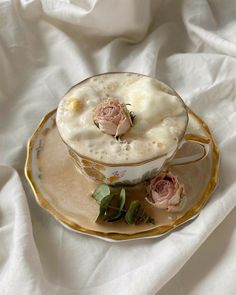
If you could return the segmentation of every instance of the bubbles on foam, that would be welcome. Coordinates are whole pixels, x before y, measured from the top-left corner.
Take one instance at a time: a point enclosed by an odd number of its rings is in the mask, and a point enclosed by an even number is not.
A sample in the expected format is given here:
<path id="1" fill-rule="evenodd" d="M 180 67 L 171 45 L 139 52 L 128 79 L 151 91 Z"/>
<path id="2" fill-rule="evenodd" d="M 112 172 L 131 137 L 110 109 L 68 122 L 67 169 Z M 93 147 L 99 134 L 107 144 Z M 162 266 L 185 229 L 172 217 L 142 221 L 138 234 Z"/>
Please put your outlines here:
<path id="1" fill-rule="evenodd" d="M 165 126 L 170 127 L 175 125 L 176 123 L 175 119 L 170 117 L 165 117 L 167 118 L 164 118 L 161 124 L 163 126 Z"/>
<path id="2" fill-rule="evenodd" d="M 115 151 L 118 155 L 121 151 L 121 146 L 117 145 L 115 148 Z"/>
<path id="3" fill-rule="evenodd" d="M 177 126 L 170 126 L 169 129 L 170 133 L 174 135 L 175 135 L 175 137 L 180 135 L 181 133 L 181 132 Z"/>
<path id="4" fill-rule="evenodd" d="M 163 153 L 171 147 L 176 145 L 176 141 L 184 128 L 186 120 L 183 116 L 186 113 L 182 111 L 182 104 L 176 104 L 176 95 L 172 94 L 172 98 L 166 94 L 168 89 L 165 85 L 157 81 L 151 81 L 147 78 L 143 79 L 143 77 L 136 74 L 128 73 L 126 74 L 118 74 L 93 77 L 83 83 L 83 89 L 78 92 L 80 85 L 76 89 L 75 93 L 70 92 L 68 99 L 76 94 L 80 95 L 80 99 L 83 99 L 84 106 L 83 113 L 78 115 L 77 113 L 73 114 L 73 118 L 69 118 L 60 109 L 64 106 L 59 107 L 58 116 L 60 120 L 59 128 L 65 140 L 69 138 L 77 147 L 76 149 L 79 153 L 95 159 L 103 159 L 104 162 L 131 162 L 144 160 L 144 158 L 150 158 Z M 136 116 L 133 128 L 123 137 L 130 143 L 120 143 L 110 136 L 106 136 L 97 129 L 90 133 L 92 120 L 91 115 L 95 105 L 102 100 L 105 99 L 108 94 L 119 99 L 124 103 L 131 103 L 130 100 L 133 100 L 129 109 L 134 112 Z M 145 101 L 150 98 L 152 101 L 149 108 L 145 111 L 141 108 L 135 108 L 138 99 Z M 83 132 L 87 132 L 87 136 L 83 137 L 80 136 L 71 138 L 66 130 L 74 130 L 75 135 L 80 132 L 80 127 Z M 143 85 L 148 88 L 143 99 L 138 91 L 143 89 Z M 156 108 L 157 97 L 160 103 L 167 101 L 166 108 L 165 103 L 162 112 L 162 105 L 157 104 Z M 117 81 L 119 85 L 112 91 L 112 84 Z M 166 145 L 166 150 L 161 146 L 157 144 L 161 141 Z M 153 108 L 157 110 L 158 116 L 152 115 Z M 165 92 L 162 99 L 161 91 Z M 84 120 L 85 111 L 87 120 Z"/>
<path id="5" fill-rule="evenodd" d="M 107 90 L 107 92 L 113 91 L 118 87 L 118 83 L 116 82 L 111 82 L 113 83 L 109 83 L 106 87 L 103 88 L 106 90 Z"/>

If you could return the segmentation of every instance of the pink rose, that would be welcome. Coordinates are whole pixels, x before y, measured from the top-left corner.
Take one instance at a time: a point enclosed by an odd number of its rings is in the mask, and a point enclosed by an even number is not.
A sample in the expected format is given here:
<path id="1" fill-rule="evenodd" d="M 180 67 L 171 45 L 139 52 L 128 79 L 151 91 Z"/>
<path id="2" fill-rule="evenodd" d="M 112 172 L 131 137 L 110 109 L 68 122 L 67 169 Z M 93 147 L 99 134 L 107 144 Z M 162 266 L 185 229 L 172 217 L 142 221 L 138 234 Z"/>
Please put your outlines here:
<path id="1" fill-rule="evenodd" d="M 151 204 L 161 209 L 167 209 L 168 212 L 175 212 L 179 211 L 183 208 L 185 197 L 184 195 L 185 193 L 184 185 L 179 183 L 177 177 L 170 172 L 162 172 L 151 180 L 149 185 L 147 188 L 147 192 L 148 194 L 146 200 Z"/>
<path id="2" fill-rule="evenodd" d="M 121 104 L 120 104 L 118 100 L 109 98 L 109 99 L 103 101 L 99 104 L 97 106 L 95 110 L 93 118 L 94 122 L 102 132 L 115 136 L 120 136 L 127 132 L 130 127 L 132 126 L 132 122 L 130 114 L 125 105 Z"/>

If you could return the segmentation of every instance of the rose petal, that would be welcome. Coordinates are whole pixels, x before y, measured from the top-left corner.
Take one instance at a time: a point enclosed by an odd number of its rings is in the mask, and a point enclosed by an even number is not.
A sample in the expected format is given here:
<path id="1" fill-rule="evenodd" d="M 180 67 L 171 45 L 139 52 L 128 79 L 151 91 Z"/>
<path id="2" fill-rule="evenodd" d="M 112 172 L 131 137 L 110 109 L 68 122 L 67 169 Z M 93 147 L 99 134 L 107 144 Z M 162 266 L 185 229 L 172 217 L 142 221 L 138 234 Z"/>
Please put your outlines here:
<path id="1" fill-rule="evenodd" d="M 157 202 L 153 202 L 153 200 L 147 197 L 145 198 L 148 203 L 155 207 L 162 209 L 167 209 L 168 205 L 167 203 L 165 204 L 164 204 Z"/>
<path id="2" fill-rule="evenodd" d="M 111 121 L 115 124 L 117 125 L 115 126 L 118 126 L 121 120 L 121 114 L 118 114 L 112 118 L 111 117 Z"/>
<path id="3" fill-rule="evenodd" d="M 152 197 L 153 203 L 160 208 L 167 208 L 168 204 L 168 200 L 164 198 L 161 198 L 159 194 L 157 192 L 153 191 L 152 192 Z"/>
<path id="4" fill-rule="evenodd" d="M 99 123 L 99 127 L 101 130 L 102 131 L 110 135 L 115 135 L 116 133 L 117 126 L 111 122 L 104 121 L 100 121 Z"/>
<path id="5" fill-rule="evenodd" d="M 168 181 L 163 179 L 163 180 L 158 181 L 153 187 L 152 189 L 159 193 L 160 197 L 164 198 L 169 199 L 174 195 L 176 190 L 172 183 Z"/>
<path id="6" fill-rule="evenodd" d="M 154 203 L 159 202 L 157 201 L 161 200 L 161 195 L 160 197 L 159 193 L 154 190 L 152 190 L 151 193 L 151 197 Z"/>
<path id="7" fill-rule="evenodd" d="M 118 100 L 110 98 L 102 102 L 96 107 L 93 118 L 94 122 L 98 125 L 101 130 L 110 135 L 114 135 L 116 136 L 123 135 L 132 125 L 132 121 L 129 113 L 125 106 L 121 105 Z"/>
<path id="8" fill-rule="evenodd" d="M 158 201 L 155 203 L 158 208 L 163 209 L 167 209 L 168 207 L 168 201 L 166 200 L 161 200 L 163 201 Z"/>
<path id="9" fill-rule="evenodd" d="M 150 181 L 150 185 L 148 186 L 147 191 L 149 197 L 148 198 L 153 205 L 161 209 L 166 209 L 170 212 L 175 212 L 179 211 L 182 203 L 184 191 L 184 186 L 178 182 L 178 181 L 177 177 L 170 172 L 163 172 L 157 176 Z"/>
<path id="10" fill-rule="evenodd" d="M 116 136 L 118 136 L 125 134 L 128 131 L 131 126 L 129 121 L 128 118 L 124 118 L 124 120 L 119 122 L 118 127 L 117 125 Z"/>
<path id="11" fill-rule="evenodd" d="M 175 205 L 179 203 L 180 201 L 180 197 L 181 193 L 180 190 L 177 190 L 175 194 L 170 198 L 168 202 L 170 206 L 171 205 Z"/>
<path id="12" fill-rule="evenodd" d="M 167 211 L 170 212 L 179 212 L 184 208 L 186 201 L 186 196 L 183 196 L 183 194 L 178 205 L 172 205 L 168 206 L 168 207 Z"/>

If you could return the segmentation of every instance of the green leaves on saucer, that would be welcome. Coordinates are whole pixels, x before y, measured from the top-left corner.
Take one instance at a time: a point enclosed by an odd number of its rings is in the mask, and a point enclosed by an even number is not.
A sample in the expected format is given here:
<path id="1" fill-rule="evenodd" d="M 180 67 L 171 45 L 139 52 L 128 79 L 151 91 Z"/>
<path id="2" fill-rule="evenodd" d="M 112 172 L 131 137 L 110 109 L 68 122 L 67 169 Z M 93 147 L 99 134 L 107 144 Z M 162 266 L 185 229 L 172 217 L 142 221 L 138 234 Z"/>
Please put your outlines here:
<path id="1" fill-rule="evenodd" d="M 100 184 L 95 190 L 92 195 L 92 196 L 100 206 L 100 211 L 98 216 L 97 221 L 101 221 L 114 222 L 122 219 L 128 224 L 151 223 L 155 223 L 154 219 L 147 215 L 142 209 L 141 204 L 138 200 L 132 201 L 129 205 L 128 209 L 125 209 L 126 201 L 126 193 L 124 187 L 120 191 L 118 195 L 117 192 L 113 193 L 108 185 L 104 184 Z"/>
<path id="2" fill-rule="evenodd" d="M 127 212 L 126 213 L 125 217 L 125 221 L 129 224 L 150 223 L 155 224 L 155 220 L 146 214 L 142 208 L 140 202 L 137 200 L 133 200 L 135 201 L 132 201 Z"/>
<path id="3" fill-rule="evenodd" d="M 97 187 L 93 193 L 93 195 L 92 195 L 94 199 L 95 199 L 98 204 L 100 204 L 103 198 L 104 198 L 110 195 L 110 188 L 109 186 L 105 184 L 102 184 L 98 186 Z"/>

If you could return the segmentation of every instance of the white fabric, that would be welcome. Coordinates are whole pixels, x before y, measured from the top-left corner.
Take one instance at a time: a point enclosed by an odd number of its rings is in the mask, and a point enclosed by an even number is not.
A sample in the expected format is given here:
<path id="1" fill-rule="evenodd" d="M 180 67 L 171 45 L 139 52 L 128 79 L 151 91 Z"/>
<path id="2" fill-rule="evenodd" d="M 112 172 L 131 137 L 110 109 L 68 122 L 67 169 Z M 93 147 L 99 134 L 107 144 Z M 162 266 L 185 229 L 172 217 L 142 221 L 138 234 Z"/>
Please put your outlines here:
<path id="1" fill-rule="evenodd" d="M 236 58 L 236 0 L 219 1 L 191 0 L 186 1 L 98 0 L 30 0 L 13 1 L 0 0 L 0 156 L 0 281 L 0 294 L 8 295 L 23 294 L 48 294 L 52 295 L 91 294 L 146 295 L 187 294 L 196 295 L 221 294 L 230 295 L 236 294 L 235 274 L 236 270 L 236 248 L 235 209 L 230 213 L 236 203 L 236 161 L 235 157 L 236 137 L 236 101 L 235 96 Z M 220 184 L 210 201 L 196 220 L 160 239 L 115 243 L 111 243 L 73 233 L 65 229 L 37 205 L 23 174 L 27 140 L 43 115 L 55 107 L 66 90 L 81 79 L 97 73 L 117 71 L 131 71 L 154 75 L 176 89 L 191 108 L 205 119 L 213 131 L 221 151 L 221 167 Z M 227 219 L 214 231 L 229 213 Z"/>

